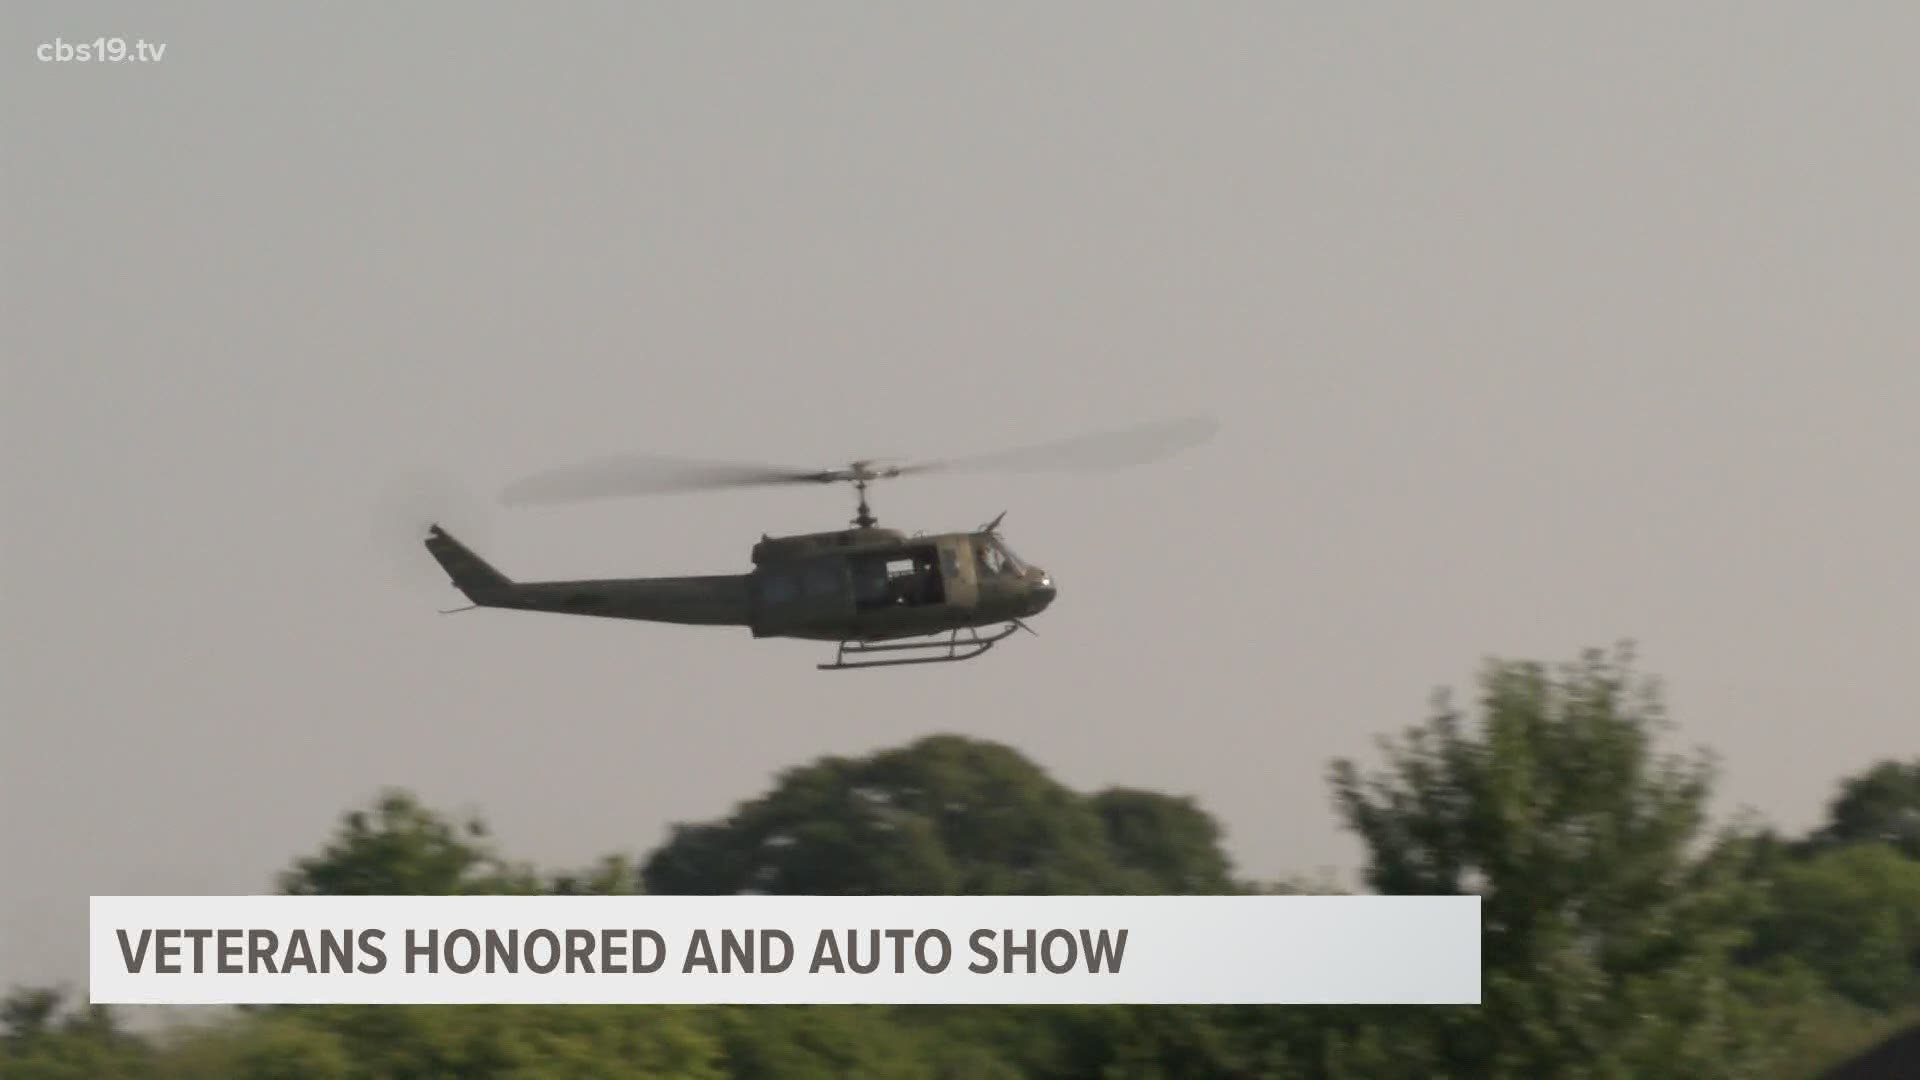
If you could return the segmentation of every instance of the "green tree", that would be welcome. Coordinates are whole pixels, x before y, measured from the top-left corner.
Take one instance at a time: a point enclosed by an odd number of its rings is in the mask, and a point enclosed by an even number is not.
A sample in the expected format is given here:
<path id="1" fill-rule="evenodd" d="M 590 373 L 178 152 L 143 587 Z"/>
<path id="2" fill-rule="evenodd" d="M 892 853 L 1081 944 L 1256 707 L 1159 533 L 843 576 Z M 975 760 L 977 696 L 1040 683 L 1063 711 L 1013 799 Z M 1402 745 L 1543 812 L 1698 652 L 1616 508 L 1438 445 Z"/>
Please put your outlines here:
<path id="1" fill-rule="evenodd" d="M 322 1006 L 258 1013 L 226 1031 L 226 1041 L 198 1047 L 199 1059 L 218 1075 L 277 1076 L 337 1075 L 407 1080 L 456 1076 L 524 1080 L 547 1077 L 717 1078 L 724 1075 L 720 1043 L 707 1030 L 702 1011 L 686 1007 L 544 1006 Z"/>
<path id="2" fill-rule="evenodd" d="M 197 1031 L 150 1041 L 122 1032 L 105 1008 L 72 1008 L 58 991 L 21 991 L 0 1003 L 0 1077 L 763 1077 L 856 1075 L 907 1078 L 1274 1076 L 1384 1077 L 1765 1075 L 1768 1043 L 1854 1025 L 1827 1045 L 1807 1041 L 1786 1075 L 1803 1075 L 1861 1043 L 1884 1007 L 1920 994 L 1920 864 L 1882 841 L 1880 822 L 1901 821 L 1900 770 L 1878 767 L 1844 785 L 1831 822 L 1808 844 L 1749 829 L 1708 837 L 1705 805 L 1713 777 L 1706 761 L 1660 753 L 1660 697 L 1621 654 L 1590 654 L 1573 665 L 1490 664 L 1471 721 L 1442 698 L 1431 718 L 1386 744 L 1387 768 L 1368 776 L 1346 761 L 1333 765 L 1336 805 L 1369 848 L 1368 883 L 1381 892 L 1483 895 L 1485 1005 L 1478 1009 L 1190 1007 L 299 1007 L 252 1009 Z M 280 882 L 289 893 L 626 893 L 645 881 L 661 892 L 1232 892 L 1216 823 L 1189 800 L 1125 788 L 1078 795 L 1005 746 L 946 736 L 858 759 L 827 758 L 784 775 L 774 790 L 709 825 L 684 827 L 637 872 L 623 856 L 547 877 L 500 856 L 482 824 L 433 812 L 399 791 L 347 816 L 319 852 L 296 861 Z M 1332 884 L 1298 880 L 1265 887 L 1272 892 L 1338 892 Z"/>
<path id="3" fill-rule="evenodd" d="M 1814 838 L 1822 846 L 1861 842 L 1882 842 L 1893 846 L 1908 858 L 1920 860 L 1920 757 L 1905 762 L 1885 761 L 1843 782 L 1840 792 L 1830 805 L 1828 821 Z"/>
<path id="4" fill-rule="evenodd" d="M 551 877 L 546 891 L 556 895 L 632 895 L 638 891 L 639 875 L 633 860 L 625 855 L 611 855 L 603 858 L 585 870 L 555 874 Z"/>
<path id="5" fill-rule="evenodd" d="M 731 1006 L 708 1010 L 710 1025 L 723 1046 L 725 1075 L 736 1080 L 807 1080 L 857 1076 L 903 1080 L 931 1080 L 940 1074 L 935 1065 L 952 1047 L 944 1041 L 896 1020 L 896 1010 L 869 1006 Z"/>
<path id="6" fill-rule="evenodd" d="M 742 804 L 723 822 L 677 826 L 668 842 L 642 865 L 645 889 L 658 894 L 706 895 L 751 892 L 782 894 L 1056 894 L 1228 891 L 1228 862 L 1218 847 L 1219 827 L 1189 802 L 1145 792 L 1113 791 L 1089 798 L 1067 789 L 1008 746 L 954 736 L 937 736 L 861 759 L 829 757 L 784 774 L 770 794 Z"/>
<path id="7" fill-rule="evenodd" d="M 245 1022 L 191 1043 L 183 1050 L 209 1074 L 245 1076 L 513 1077 L 610 1076 L 633 1077 L 720 1077 L 724 1051 L 703 1010 L 542 1007 L 331 1006 L 281 1008 L 253 1011 Z M 389 790 L 369 810 L 349 812 L 319 853 L 300 859 L 280 877 L 283 891 L 298 895 L 461 895 L 554 893 L 607 894 L 631 893 L 635 876 L 630 861 L 613 855 L 583 872 L 556 875 L 550 881 L 497 853 L 484 821 L 457 821 L 425 807 L 410 793 Z"/>
<path id="8" fill-rule="evenodd" d="M 538 878 L 527 868 L 507 862 L 495 852 L 485 824 L 476 818 L 459 824 L 422 806 L 412 794 L 402 791 L 387 791 L 379 797 L 371 811 L 357 810 L 346 814 L 334 836 L 318 854 L 297 860 L 280 878 L 281 891 L 295 895 L 415 895 L 526 894 L 540 891 Z"/>
<path id="9" fill-rule="evenodd" d="M 1091 808 L 1103 824 L 1112 859 L 1121 869 L 1140 876 L 1139 892 L 1213 895 L 1234 892 L 1230 864 L 1220 847 L 1221 831 L 1218 823 L 1191 800 L 1143 790 L 1114 787 L 1091 796 Z"/>
<path id="10" fill-rule="evenodd" d="M 1220 893 L 1234 891 L 1217 823 L 1190 800 L 1126 788 L 1080 796 L 1005 745 L 940 735 L 862 759 L 826 758 L 782 775 L 774 790 L 714 823 L 679 827 L 642 868 L 647 892 L 664 894 L 789 893 L 819 894 Z M 735 1075 L 1170 1076 L 1229 1074 L 1232 1054 L 1206 1008 L 848 1009 L 726 1011 L 729 1071 Z M 857 1062 L 839 1035 L 855 1029 L 873 1044 Z"/>
<path id="11" fill-rule="evenodd" d="M 30 1040 L 45 1034 L 53 1029 L 62 1006 L 63 996 L 59 990 L 48 988 L 23 988 L 12 992 L 0 1003 L 0 1037 L 9 1045 Z"/>
<path id="12" fill-rule="evenodd" d="M 342 1080 L 369 1075 L 367 1071 L 358 1070 L 344 1040 L 317 1021 L 320 1010 L 287 1010 L 283 1012 L 249 1012 L 243 1019 L 204 1026 L 175 1036 L 157 1061 L 153 1077 L 219 1077 L 231 1080 L 278 1080 L 296 1077 L 306 1080 Z"/>
<path id="13" fill-rule="evenodd" d="M 1868 1008 L 1883 1009 L 1920 997 L 1920 861 L 1907 858 L 1885 843 L 1859 843 L 1820 852 L 1809 858 L 1777 867 L 1769 883 L 1769 905 L 1761 919 L 1750 954 L 1762 963 L 1789 960 L 1814 971 L 1834 992 Z"/>
<path id="14" fill-rule="evenodd" d="M 1474 1010 L 1391 1011 L 1381 1033 L 1360 1022 L 1335 1031 L 1311 1056 L 1324 1063 L 1340 1056 L 1361 1073 L 1494 1076 L 1678 1076 L 1750 1074 L 1767 1055 L 1773 1033 L 1760 1022 L 1759 993 L 1733 963 L 1757 901 L 1727 843 L 1703 854 L 1712 771 L 1707 760 L 1660 753 L 1655 743 L 1667 723 L 1657 684 L 1635 674 L 1625 649 L 1553 668 L 1530 662 L 1492 662 L 1482 674 L 1479 719 L 1471 723 L 1442 695 L 1428 721 L 1385 743 L 1386 771 L 1366 777 L 1349 761 L 1335 762 L 1332 779 L 1338 810 L 1368 848 L 1367 878 L 1376 891 L 1394 894 L 1477 894 L 1483 897 L 1483 1006 Z"/>
<path id="15" fill-rule="evenodd" d="M 105 1006 L 68 1007 L 68 995 L 60 989 L 26 988 L 13 991 L 0 1003 L 0 1076 L 12 1080 L 105 1080 L 148 1076 L 154 1064 L 151 1046 L 121 1029 L 113 1013 Z"/>
<path id="16" fill-rule="evenodd" d="M 1093 1077 L 1164 1078 L 1292 1075 L 1282 1067 L 1284 1052 L 1268 1046 L 1264 1055 L 1239 1042 L 1243 1031 L 1259 1041 L 1270 1042 L 1270 1030 L 1242 1022 L 1239 1030 L 1220 1022 L 1226 1010 L 1208 1006 L 965 1006 L 906 1008 L 888 1010 L 898 1024 L 920 1031 L 942 1078 L 1031 1077 Z M 1261 1014 L 1270 1020 L 1273 1010 L 1244 1009 L 1244 1014 Z"/>

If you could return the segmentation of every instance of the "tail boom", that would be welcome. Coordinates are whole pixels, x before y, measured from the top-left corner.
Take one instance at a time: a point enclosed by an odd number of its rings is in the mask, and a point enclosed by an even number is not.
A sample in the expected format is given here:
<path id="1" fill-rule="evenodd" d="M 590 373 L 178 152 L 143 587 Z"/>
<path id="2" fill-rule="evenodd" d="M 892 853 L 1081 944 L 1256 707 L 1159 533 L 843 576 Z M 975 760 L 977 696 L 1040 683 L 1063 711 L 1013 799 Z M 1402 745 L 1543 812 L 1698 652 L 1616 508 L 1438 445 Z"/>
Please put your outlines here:
<path id="1" fill-rule="evenodd" d="M 436 524 L 425 541 L 428 550 L 452 579 L 452 583 L 476 606 L 696 625 L 750 625 L 751 618 L 750 594 L 746 575 L 527 582 L 514 582 Z"/>

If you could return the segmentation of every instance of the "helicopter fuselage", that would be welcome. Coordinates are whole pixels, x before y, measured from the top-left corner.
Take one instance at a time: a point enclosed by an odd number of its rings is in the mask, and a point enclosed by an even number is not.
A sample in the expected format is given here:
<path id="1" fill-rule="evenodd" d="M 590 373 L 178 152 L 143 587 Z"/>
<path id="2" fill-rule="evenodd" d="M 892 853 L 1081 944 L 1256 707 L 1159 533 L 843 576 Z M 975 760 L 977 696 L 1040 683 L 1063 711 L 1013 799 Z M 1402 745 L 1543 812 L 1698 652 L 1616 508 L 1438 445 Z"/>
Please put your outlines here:
<path id="1" fill-rule="evenodd" d="M 696 625 L 743 626 L 757 638 L 791 638 L 835 642 L 882 642 L 1012 623 L 1041 613 L 1056 596 L 1050 576 L 1018 559 L 994 531 L 910 536 L 896 530 L 869 526 L 788 537 L 764 537 L 752 550 L 753 571 L 736 575 L 517 582 L 500 573 L 436 525 L 425 544 L 474 606 Z"/>
<path id="2" fill-rule="evenodd" d="M 1052 601 L 1056 591 L 1047 573 L 1020 561 L 994 532 L 908 536 L 892 528 L 858 527 L 832 532 L 763 539 L 753 550 L 754 572 L 747 576 L 752 606 L 749 624 L 755 637 L 791 637 L 828 641 L 882 641 L 999 624 L 1040 614 Z"/>

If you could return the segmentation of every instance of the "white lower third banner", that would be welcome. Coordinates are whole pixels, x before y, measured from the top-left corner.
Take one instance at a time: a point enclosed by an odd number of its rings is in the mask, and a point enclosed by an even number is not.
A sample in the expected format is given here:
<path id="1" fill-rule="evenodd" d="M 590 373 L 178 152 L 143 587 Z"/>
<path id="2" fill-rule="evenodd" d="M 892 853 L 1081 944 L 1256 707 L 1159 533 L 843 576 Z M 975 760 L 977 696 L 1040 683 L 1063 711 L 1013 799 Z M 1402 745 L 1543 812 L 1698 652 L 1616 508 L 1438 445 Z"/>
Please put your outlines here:
<path id="1" fill-rule="evenodd" d="M 896 896 L 581 897 L 577 896 L 98 896 L 90 899 L 90 999 L 103 1004 L 489 1003 L 1306 1004 L 1477 1004 L 1481 1001 L 1480 900 L 1475 897 L 1282 896 Z"/>

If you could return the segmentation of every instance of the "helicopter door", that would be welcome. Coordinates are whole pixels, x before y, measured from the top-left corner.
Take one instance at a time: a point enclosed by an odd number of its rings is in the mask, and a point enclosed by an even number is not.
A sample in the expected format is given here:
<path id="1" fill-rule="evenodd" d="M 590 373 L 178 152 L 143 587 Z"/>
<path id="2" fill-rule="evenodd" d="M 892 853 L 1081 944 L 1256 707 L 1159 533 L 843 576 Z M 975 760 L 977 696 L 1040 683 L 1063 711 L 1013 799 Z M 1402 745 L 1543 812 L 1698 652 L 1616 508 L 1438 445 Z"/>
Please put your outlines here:
<path id="1" fill-rule="evenodd" d="M 860 555 L 851 558 L 856 606 L 862 610 L 881 610 L 893 608 L 937 605 L 945 602 L 946 594 L 937 547 L 928 545 L 889 552 Z"/>
<path id="2" fill-rule="evenodd" d="M 939 548 L 942 583 L 947 604 L 956 608 L 971 609 L 978 603 L 978 587 L 964 540 L 946 538 L 941 541 Z"/>

